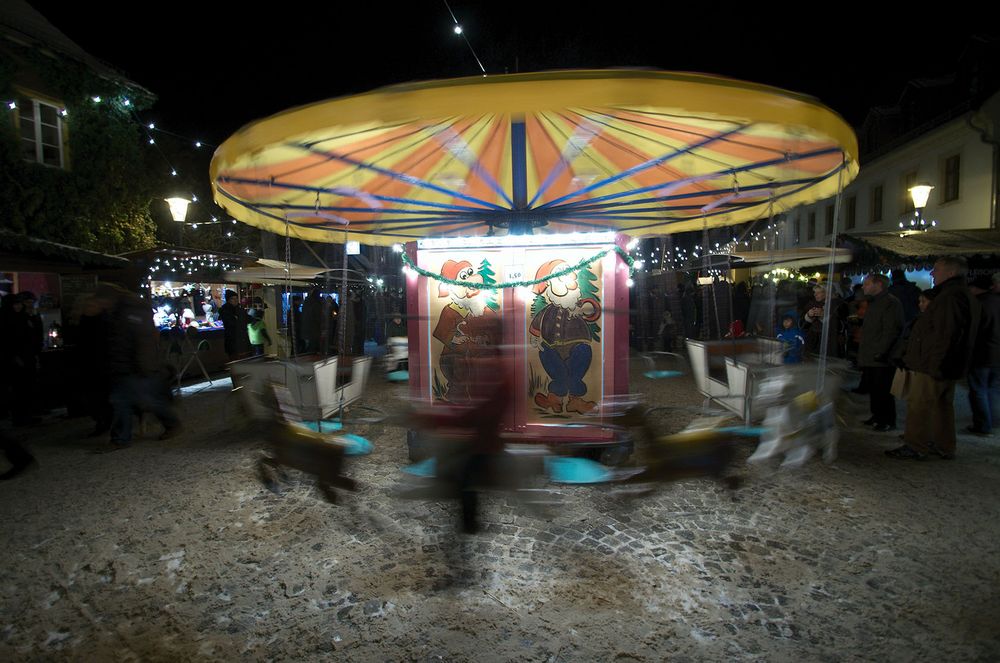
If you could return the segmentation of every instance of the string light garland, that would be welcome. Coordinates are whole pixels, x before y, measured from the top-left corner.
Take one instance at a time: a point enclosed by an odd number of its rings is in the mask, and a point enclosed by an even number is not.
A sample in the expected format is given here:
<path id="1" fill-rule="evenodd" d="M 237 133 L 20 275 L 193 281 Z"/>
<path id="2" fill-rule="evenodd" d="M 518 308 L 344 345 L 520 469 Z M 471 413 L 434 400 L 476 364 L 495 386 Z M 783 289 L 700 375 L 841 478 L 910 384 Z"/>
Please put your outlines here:
<path id="1" fill-rule="evenodd" d="M 494 291 L 509 288 L 527 287 L 546 282 L 577 271 L 613 252 L 617 253 L 628 265 L 629 277 L 630 281 L 634 271 L 634 261 L 626 251 L 616 246 L 599 252 L 591 257 L 585 258 L 574 265 L 553 272 L 544 278 L 529 280 L 508 281 L 491 284 L 476 284 L 477 289 Z M 404 264 L 404 268 L 423 276 L 445 284 L 451 285 L 468 286 L 469 282 L 446 278 L 441 275 L 424 269 L 414 264 L 406 253 L 402 253 L 401 257 Z"/>

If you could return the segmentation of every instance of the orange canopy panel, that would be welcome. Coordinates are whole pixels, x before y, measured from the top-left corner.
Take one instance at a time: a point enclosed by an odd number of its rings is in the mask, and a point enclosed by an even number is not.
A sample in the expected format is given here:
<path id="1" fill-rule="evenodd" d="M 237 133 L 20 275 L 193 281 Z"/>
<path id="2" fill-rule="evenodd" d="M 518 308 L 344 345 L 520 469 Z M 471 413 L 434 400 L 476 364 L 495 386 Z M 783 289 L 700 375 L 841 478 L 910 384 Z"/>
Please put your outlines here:
<path id="1" fill-rule="evenodd" d="M 400 243 L 423 237 L 617 230 L 636 236 L 665 234 L 740 223 L 833 195 L 857 175 L 857 141 L 851 129 L 836 113 L 810 97 L 774 88 L 713 76 L 653 71 L 567 71 L 468 78 L 400 85 L 296 108 L 250 124 L 231 136 L 215 153 L 210 169 L 216 202 L 237 219 L 272 232 L 315 241 L 342 242 L 346 238 L 376 245 Z"/>

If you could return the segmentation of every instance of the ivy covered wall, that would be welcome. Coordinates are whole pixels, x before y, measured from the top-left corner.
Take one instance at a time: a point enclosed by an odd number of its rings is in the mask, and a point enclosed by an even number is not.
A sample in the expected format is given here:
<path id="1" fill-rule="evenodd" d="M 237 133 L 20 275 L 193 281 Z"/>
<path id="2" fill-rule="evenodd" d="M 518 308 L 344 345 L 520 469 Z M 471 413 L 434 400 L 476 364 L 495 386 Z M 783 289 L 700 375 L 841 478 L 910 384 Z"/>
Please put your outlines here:
<path id="1" fill-rule="evenodd" d="M 150 213 L 150 202 L 169 185 L 169 176 L 154 164 L 159 155 L 145 149 L 147 141 L 134 113 L 150 106 L 155 98 L 142 89 L 130 89 L 126 83 L 101 77 L 80 62 L 5 41 L 0 47 L 0 99 L 6 100 L 0 111 L 0 227 L 36 237 L 113 254 L 153 246 L 157 230 Z M 27 89 L 58 100 L 67 111 L 64 121 L 67 170 L 31 163 L 23 159 L 17 127 L 17 110 L 8 108 L 6 101 L 17 98 Z M 100 95 L 100 104 L 92 100 Z"/>

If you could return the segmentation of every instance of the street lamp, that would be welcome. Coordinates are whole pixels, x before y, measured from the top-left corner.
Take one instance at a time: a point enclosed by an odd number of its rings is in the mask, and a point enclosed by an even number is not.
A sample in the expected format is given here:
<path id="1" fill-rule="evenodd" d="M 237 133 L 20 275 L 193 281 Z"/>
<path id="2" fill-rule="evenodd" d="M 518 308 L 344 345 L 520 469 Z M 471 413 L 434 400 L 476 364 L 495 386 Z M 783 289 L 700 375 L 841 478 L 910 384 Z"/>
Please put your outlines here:
<path id="1" fill-rule="evenodd" d="M 936 221 L 931 221 L 929 225 L 923 217 L 922 210 L 926 207 L 930 193 L 934 186 L 924 182 L 913 186 L 908 189 L 912 201 L 914 206 L 914 216 L 909 223 L 909 230 L 918 231 L 916 230 L 925 231 L 936 225 Z M 905 223 L 900 222 L 900 229 L 906 229 Z"/>
<path id="2" fill-rule="evenodd" d="M 179 223 L 179 237 L 178 246 L 182 245 L 183 231 L 183 225 L 186 218 L 187 210 L 191 201 L 185 198 L 178 197 L 164 199 L 168 204 L 171 216 L 174 221 Z"/>

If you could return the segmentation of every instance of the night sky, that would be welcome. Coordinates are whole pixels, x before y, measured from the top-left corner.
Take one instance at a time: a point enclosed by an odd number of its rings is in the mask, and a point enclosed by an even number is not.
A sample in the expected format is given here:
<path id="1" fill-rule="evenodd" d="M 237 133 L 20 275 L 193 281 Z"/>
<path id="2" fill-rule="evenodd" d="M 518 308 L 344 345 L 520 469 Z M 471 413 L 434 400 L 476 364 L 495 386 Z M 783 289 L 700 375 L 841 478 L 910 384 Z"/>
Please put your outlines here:
<path id="1" fill-rule="evenodd" d="M 86 51 L 107 62 L 153 92 L 160 98 L 143 119 L 185 136 L 217 144 L 246 123 L 298 105 L 402 82 L 479 74 L 479 68 L 463 39 L 453 33 L 450 13 L 442 0 L 404 3 L 366 2 L 353 5 L 279 2 L 248 11 L 249 3 L 171 2 L 116 10 L 115 21 L 101 20 L 93 4 L 37 0 L 30 3 Z M 845 27 L 847 17 L 807 17 L 804 4 L 791 11 L 769 4 L 757 8 L 706 2 L 701 13 L 666 3 L 607 3 L 602 10 L 584 10 L 585 3 L 509 2 L 481 3 L 454 1 L 451 6 L 488 73 L 595 67 L 646 67 L 717 74 L 778 86 L 815 96 L 857 126 L 871 105 L 895 103 L 908 79 L 950 72 L 977 26 L 974 20 L 952 24 L 935 14 L 933 29 L 906 19 L 874 22 L 866 18 L 864 27 Z M 810 16 L 826 6 L 810 5 Z"/>

